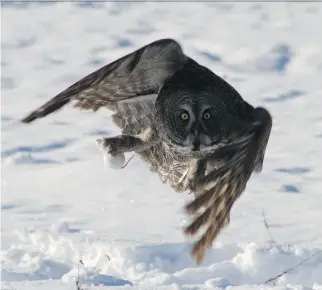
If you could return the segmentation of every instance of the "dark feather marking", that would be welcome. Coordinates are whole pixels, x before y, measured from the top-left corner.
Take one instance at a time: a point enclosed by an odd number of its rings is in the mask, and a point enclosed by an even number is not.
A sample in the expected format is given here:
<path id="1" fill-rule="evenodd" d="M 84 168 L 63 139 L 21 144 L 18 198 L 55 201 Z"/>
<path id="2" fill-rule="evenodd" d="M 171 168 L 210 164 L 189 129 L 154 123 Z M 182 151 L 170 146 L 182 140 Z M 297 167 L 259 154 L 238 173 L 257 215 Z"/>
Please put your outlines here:
<path id="1" fill-rule="evenodd" d="M 144 48 L 142 48 L 137 51 L 137 52 L 134 56 L 133 60 L 130 62 L 129 67 L 129 72 L 131 73 L 137 65 L 139 62 L 142 55 L 144 51 Z"/>

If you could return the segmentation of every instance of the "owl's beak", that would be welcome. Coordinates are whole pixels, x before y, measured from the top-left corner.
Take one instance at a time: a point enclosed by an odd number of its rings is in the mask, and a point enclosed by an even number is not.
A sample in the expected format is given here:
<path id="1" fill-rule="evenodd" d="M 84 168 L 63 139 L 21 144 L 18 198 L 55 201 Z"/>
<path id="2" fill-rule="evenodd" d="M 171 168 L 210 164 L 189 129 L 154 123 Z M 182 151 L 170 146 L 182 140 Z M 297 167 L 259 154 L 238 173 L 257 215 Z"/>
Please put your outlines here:
<path id="1" fill-rule="evenodd" d="M 199 151 L 200 149 L 200 142 L 198 141 L 197 143 L 193 143 L 192 151 Z"/>
<path id="2" fill-rule="evenodd" d="M 192 146 L 192 151 L 196 151 L 200 150 L 200 144 L 199 131 L 197 127 L 195 125 L 192 132 L 193 138 L 193 143 L 192 141 L 193 148 Z"/>

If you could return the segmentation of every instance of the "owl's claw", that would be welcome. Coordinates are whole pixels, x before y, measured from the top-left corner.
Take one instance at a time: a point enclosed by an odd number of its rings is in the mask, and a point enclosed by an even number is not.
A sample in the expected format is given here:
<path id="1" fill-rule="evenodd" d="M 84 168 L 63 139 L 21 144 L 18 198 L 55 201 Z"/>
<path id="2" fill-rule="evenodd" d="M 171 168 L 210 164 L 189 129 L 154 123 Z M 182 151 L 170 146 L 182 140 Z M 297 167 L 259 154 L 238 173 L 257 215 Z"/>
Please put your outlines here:
<path id="1" fill-rule="evenodd" d="M 188 187 L 191 191 L 192 192 L 193 192 L 195 196 L 199 196 L 200 195 L 202 191 L 202 187 L 200 183 L 196 180 L 189 179 L 188 182 Z"/>
<path id="2" fill-rule="evenodd" d="M 113 139 L 109 138 L 104 138 L 102 139 L 97 139 L 96 141 L 101 151 L 105 154 L 111 155 L 112 156 L 116 156 L 118 153 L 118 151 L 113 141 Z"/>
<path id="3" fill-rule="evenodd" d="M 123 153 L 119 154 L 115 153 L 116 150 L 112 150 L 114 149 L 112 144 L 107 144 L 110 142 L 107 142 L 107 138 L 103 139 L 100 139 L 96 140 L 100 150 L 103 154 L 103 156 L 104 164 L 108 165 L 112 168 L 116 169 L 120 169 L 124 167 L 125 157 Z"/>
<path id="4" fill-rule="evenodd" d="M 103 156 L 103 160 L 105 165 L 106 164 L 108 163 L 108 159 L 110 154 L 109 152 L 110 150 L 109 145 L 106 145 L 104 141 L 104 139 L 100 139 L 96 140 L 96 142 L 99 147 L 99 150 L 102 152 Z"/>

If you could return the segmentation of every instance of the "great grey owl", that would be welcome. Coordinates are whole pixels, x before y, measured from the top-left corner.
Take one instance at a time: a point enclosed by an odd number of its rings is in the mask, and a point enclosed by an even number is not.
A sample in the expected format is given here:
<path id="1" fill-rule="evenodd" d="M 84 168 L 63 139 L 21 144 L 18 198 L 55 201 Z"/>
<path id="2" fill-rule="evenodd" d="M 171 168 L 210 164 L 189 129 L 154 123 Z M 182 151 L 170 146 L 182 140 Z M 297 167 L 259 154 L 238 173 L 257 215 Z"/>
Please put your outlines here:
<path id="1" fill-rule="evenodd" d="M 112 119 L 122 130 L 122 135 L 104 138 L 98 141 L 102 148 L 109 154 L 114 156 L 127 152 L 134 151 L 147 163 L 151 170 L 158 173 L 163 182 L 168 182 L 175 191 L 192 191 L 195 197 L 185 208 L 188 214 L 193 216 L 192 222 L 184 230 L 185 234 L 194 236 L 205 228 L 203 233 L 192 249 L 192 255 L 198 264 L 202 261 L 205 253 L 219 233 L 229 223 L 231 207 L 244 190 L 252 172 L 261 172 L 265 152 L 272 126 L 272 117 L 266 109 L 259 107 L 255 108 L 243 100 L 239 93 L 228 83 L 208 69 L 184 54 L 180 45 L 172 39 L 162 39 L 153 42 L 99 69 L 75 83 L 24 118 L 21 122 L 28 123 L 56 111 L 71 101 L 76 101 L 75 107 L 96 111 L 101 107 L 106 107 L 114 112 Z"/>

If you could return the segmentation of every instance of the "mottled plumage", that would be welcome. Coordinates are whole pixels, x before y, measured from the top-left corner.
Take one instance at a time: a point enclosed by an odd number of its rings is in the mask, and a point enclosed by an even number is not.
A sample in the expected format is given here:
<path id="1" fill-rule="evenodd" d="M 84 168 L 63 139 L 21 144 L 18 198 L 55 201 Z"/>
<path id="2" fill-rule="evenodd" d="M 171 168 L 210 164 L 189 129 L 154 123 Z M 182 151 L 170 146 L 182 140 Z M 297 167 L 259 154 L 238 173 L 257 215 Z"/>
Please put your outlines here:
<path id="1" fill-rule="evenodd" d="M 244 100 L 234 88 L 207 68 L 199 64 L 184 54 L 179 44 L 172 39 L 162 39 L 149 44 L 99 69 L 68 88 L 22 120 L 27 123 L 52 113 L 71 101 L 75 101 L 75 107 L 96 110 L 102 107 L 106 107 L 113 111 L 113 121 L 122 129 L 122 135 L 104 138 L 98 141 L 101 147 L 113 156 L 132 151 L 136 152 L 148 165 L 150 169 L 158 174 L 163 182 L 168 182 L 175 191 L 192 191 L 196 197 L 186 208 L 187 212 L 195 218 L 185 230 L 186 235 L 196 235 L 205 226 L 204 233 L 194 246 L 192 253 L 197 263 L 201 262 L 205 253 L 224 226 L 229 223 L 230 211 L 235 201 L 243 192 L 252 173 L 261 171 L 273 119 L 265 108 L 254 108 Z"/>

